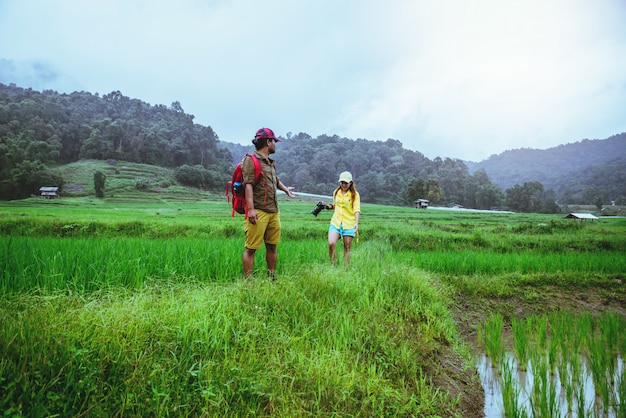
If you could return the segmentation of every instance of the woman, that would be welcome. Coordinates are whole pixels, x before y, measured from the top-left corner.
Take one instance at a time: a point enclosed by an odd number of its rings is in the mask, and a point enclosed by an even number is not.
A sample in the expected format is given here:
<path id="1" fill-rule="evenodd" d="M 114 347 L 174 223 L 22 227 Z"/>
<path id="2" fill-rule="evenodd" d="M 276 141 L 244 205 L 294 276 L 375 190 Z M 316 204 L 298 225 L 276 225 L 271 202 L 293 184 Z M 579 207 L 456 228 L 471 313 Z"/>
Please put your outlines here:
<path id="1" fill-rule="evenodd" d="M 360 213 L 360 196 L 356 189 L 350 172 L 345 171 L 340 174 L 339 181 L 339 187 L 333 192 L 333 204 L 327 206 L 327 209 L 334 209 L 334 213 L 331 219 L 328 236 L 329 256 L 334 266 L 337 262 L 336 249 L 336 244 L 340 237 L 343 239 L 344 255 L 344 261 L 346 266 L 350 264 L 350 250 L 353 239 L 357 236 Z"/>

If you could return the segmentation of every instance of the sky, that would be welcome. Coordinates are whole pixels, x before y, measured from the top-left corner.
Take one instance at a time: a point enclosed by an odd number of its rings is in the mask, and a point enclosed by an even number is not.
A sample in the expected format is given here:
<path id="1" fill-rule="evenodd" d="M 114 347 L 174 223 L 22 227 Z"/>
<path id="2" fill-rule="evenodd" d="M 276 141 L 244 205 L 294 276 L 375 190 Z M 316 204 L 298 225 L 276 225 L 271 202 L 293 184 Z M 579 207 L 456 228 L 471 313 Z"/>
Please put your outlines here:
<path id="1" fill-rule="evenodd" d="M 304 132 L 313 137 L 327 135 L 375 141 L 399 140 L 405 148 L 421 152 L 428 158 L 447 157 L 477 162 L 510 149 L 527 148 L 545 149 L 586 139 L 603 139 L 626 131 L 626 0 L 169 0 L 0 0 L 0 82 L 37 90 L 50 89 L 63 93 L 85 91 L 102 95 L 115 91 L 150 104 L 170 106 L 176 100 L 197 124 L 210 125 L 221 140 L 248 145 L 258 127 L 271 127 L 279 136 Z"/>

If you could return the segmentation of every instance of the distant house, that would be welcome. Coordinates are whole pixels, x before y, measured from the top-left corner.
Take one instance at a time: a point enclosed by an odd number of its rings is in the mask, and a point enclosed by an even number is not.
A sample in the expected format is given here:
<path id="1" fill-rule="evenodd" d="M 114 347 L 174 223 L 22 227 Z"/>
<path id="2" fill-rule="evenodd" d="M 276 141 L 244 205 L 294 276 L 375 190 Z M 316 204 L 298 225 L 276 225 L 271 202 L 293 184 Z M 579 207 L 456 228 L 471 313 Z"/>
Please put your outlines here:
<path id="1" fill-rule="evenodd" d="M 567 219 L 578 219 L 582 221 L 583 219 L 586 223 L 587 220 L 591 220 L 592 223 L 595 220 L 599 219 L 599 218 L 591 214 L 585 213 L 570 213 L 564 217 Z"/>
<path id="2" fill-rule="evenodd" d="M 429 204 L 429 200 L 425 199 L 418 199 L 414 201 L 414 207 L 417 208 L 425 209 L 427 208 Z"/>
<path id="3" fill-rule="evenodd" d="M 40 190 L 40 196 L 43 198 L 48 199 L 53 198 L 57 198 L 59 197 L 58 192 L 59 187 L 40 187 L 39 192 Z"/>

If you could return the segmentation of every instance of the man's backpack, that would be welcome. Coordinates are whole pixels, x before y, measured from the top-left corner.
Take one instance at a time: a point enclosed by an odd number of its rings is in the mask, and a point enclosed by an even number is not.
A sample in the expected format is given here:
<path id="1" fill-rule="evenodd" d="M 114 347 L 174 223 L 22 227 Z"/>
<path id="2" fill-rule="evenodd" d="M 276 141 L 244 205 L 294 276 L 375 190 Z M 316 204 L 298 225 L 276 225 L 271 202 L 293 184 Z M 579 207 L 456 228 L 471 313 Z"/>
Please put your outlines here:
<path id="1" fill-rule="evenodd" d="M 229 190 L 232 195 L 232 216 L 234 217 L 236 212 L 240 214 L 244 214 L 247 218 L 247 207 L 245 197 L 245 186 L 243 183 L 242 164 L 246 157 L 250 156 L 254 164 L 255 172 L 254 181 L 256 185 L 263 177 L 263 173 L 259 159 L 253 154 L 245 154 L 241 162 L 238 163 L 233 172 L 231 181 L 228 182 L 226 186 L 226 194 L 229 204 L 230 202 Z"/>

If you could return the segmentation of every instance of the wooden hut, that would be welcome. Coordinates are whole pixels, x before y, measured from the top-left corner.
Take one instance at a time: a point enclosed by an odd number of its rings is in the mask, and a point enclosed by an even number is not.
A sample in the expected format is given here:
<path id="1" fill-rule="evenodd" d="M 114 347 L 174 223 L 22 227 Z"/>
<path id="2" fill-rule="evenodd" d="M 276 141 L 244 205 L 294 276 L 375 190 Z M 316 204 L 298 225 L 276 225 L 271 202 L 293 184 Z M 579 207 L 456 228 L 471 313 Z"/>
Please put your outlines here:
<path id="1" fill-rule="evenodd" d="M 52 198 L 58 198 L 59 196 L 58 191 L 59 187 L 40 187 L 40 190 L 39 188 L 41 198 L 49 199 Z"/>
<path id="2" fill-rule="evenodd" d="M 599 218 L 591 214 L 585 213 L 570 213 L 564 217 L 567 219 L 578 219 L 582 221 L 592 220 L 591 221 L 592 223 Z"/>

